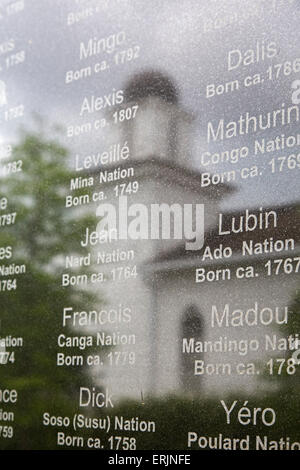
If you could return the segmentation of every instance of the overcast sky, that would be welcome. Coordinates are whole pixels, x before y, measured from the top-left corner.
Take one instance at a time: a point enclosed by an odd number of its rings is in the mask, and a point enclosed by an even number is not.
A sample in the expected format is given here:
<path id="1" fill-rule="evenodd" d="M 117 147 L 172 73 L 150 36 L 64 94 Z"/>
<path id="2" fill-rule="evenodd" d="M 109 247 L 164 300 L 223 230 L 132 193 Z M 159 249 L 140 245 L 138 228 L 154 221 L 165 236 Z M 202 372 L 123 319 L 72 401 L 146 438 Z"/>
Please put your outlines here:
<path id="1" fill-rule="evenodd" d="M 267 70 L 270 65 L 293 60 L 300 56 L 299 0 L 284 0 L 168 0 L 96 0 L 92 1 L 60 0 L 25 0 L 25 10 L 8 17 L 5 8 L 12 0 L 0 0 L 0 44 L 11 38 L 15 41 L 14 53 L 25 48 L 26 62 L 6 70 L 5 59 L 10 54 L 0 53 L 0 79 L 5 83 L 9 108 L 23 103 L 27 114 L 21 124 L 28 123 L 32 112 L 38 112 L 50 121 L 65 124 L 79 122 L 78 113 L 83 97 L 94 93 L 100 95 L 122 87 L 134 73 L 146 69 L 160 70 L 172 77 L 180 93 L 180 105 L 194 115 L 194 164 L 200 169 L 200 154 L 207 150 L 212 152 L 247 145 L 253 149 L 254 135 L 208 146 L 206 140 L 207 124 L 209 120 L 237 120 L 239 115 L 248 111 L 255 114 L 279 108 L 282 103 L 291 104 L 291 84 L 300 74 L 294 73 L 272 81 L 266 79 Z M 246 166 L 258 163 L 262 170 L 262 176 L 236 184 L 238 191 L 224 203 L 227 208 L 264 205 L 283 204 L 299 200 L 299 170 L 285 170 L 278 175 L 271 175 L 268 162 L 274 155 L 256 156 L 250 155 Z M 124 66 L 66 85 L 65 80 L 66 71 L 82 67 L 83 61 L 79 61 L 79 43 L 91 37 L 102 38 L 122 30 L 126 31 L 126 46 L 140 45 L 141 50 L 139 59 Z M 228 51 L 239 49 L 243 51 L 256 47 L 256 42 L 276 42 L 277 56 L 248 66 L 242 66 L 231 72 L 226 71 Z M 205 95 L 206 87 L 209 83 L 221 83 L 261 72 L 265 80 L 263 84 L 207 99 Z M 93 151 L 99 147 L 99 135 L 65 142 L 73 149 L 83 149 Z M 8 125 L 3 122 L 3 105 L 0 109 L 0 141 L 4 142 L 14 138 L 14 134 L 21 121 L 16 120 Z M 68 27 L 67 20 L 69 13 L 83 10 L 92 6 L 94 15 Z M 283 132 L 288 136 L 299 132 L 299 126 L 292 125 L 265 133 L 261 137 L 271 138 Z M 205 24 L 214 19 L 220 27 L 209 32 L 205 31 Z M 231 165 L 218 165 L 217 172 L 239 167 Z M 98 55 L 84 63 L 92 64 L 100 59 Z M 286 152 L 277 152 L 275 156 L 286 156 Z"/>

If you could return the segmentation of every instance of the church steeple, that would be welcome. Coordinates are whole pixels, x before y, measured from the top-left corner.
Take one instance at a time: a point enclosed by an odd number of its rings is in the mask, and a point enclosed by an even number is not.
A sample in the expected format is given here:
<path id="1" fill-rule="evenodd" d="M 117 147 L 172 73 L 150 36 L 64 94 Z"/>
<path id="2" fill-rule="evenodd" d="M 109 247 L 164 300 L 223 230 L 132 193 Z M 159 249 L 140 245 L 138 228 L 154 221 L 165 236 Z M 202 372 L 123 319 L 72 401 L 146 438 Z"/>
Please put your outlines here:
<path id="1" fill-rule="evenodd" d="M 145 99 L 149 97 L 157 97 L 166 102 L 172 104 L 178 104 L 178 92 L 170 78 L 169 78 L 160 72 L 156 71 L 147 71 L 136 75 L 128 82 L 124 94 L 126 102 Z"/>
<path id="2" fill-rule="evenodd" d="M 130 146 L 132 158 L 140 161 L 153 158 L 167 160 L 175 165 L 191 168 L 191 126 L 193 119 L 191 115 L 182 109 L 179 103 L 179 93 L 172 80 L 160 72 L 156 71 L 146 71 L 131 77 L 124 90 L 125 99 L 122 107 L 127 108 L 134 105 L 139 105 L 135 118 L 120 123 L 120 132 L 122 140 L 127 140 Z"/>

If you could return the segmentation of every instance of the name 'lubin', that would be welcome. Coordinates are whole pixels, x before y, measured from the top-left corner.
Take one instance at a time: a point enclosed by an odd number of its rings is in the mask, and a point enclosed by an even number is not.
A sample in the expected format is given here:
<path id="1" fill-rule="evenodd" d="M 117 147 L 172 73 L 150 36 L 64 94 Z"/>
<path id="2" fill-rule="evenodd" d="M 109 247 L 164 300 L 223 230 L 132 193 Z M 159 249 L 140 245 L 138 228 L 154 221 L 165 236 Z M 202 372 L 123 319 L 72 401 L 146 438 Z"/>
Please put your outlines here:
<path id="1" fill-rule="evenodd" d="M 277 228 L 277 214 L 275 210 L 265 211 L 261 206 L 258 213 L 251 213 L 247 208 L 243 214 L 237 217 L 233 216 L 228 220 L 224 223 L 224 217 L 222 213 L 219 214 L 218 229 L 219 235 L 229 235 L 232 233 L 242 233 L 251 232 L 257 229 L 262 230 L 270 228 Z"/>

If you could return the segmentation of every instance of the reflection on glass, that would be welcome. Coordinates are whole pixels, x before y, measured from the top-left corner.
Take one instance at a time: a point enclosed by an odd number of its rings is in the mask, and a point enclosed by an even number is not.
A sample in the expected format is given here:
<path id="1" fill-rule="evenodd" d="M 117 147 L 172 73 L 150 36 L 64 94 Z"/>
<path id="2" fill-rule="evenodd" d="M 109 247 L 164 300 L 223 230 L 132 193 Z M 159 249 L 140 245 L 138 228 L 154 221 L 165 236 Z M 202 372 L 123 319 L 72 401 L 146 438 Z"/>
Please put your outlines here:
<path id="1" fill-rule="evenodd" d="M 112 1 L 55 2 L 44 12 L 41 6 L 6 0 L 0 8 L 0 302 L 0 449 L 109 449 L 113 450 L 160 449 L 300 449 L 297 416 L 299 409 L 299 172 L 298 30 L 296 2 L 232 1 L 229 5 L 203 1 L 162 2 Z M 287 29 L 293 32 L 293 40 L 286 40 Z M 266 34 L 266 17 L 271 27 Z"/>

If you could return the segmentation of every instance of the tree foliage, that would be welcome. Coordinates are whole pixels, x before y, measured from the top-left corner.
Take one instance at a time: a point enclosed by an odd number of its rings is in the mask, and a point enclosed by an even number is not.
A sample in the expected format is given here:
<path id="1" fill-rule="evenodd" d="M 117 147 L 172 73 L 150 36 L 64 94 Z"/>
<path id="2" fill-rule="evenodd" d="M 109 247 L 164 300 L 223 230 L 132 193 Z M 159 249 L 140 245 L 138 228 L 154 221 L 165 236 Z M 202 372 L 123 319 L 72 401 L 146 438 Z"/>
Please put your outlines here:
<path id="1" fill-rule="evenodd" d="M 13 448 L 16 442 L 18 448 L 50 448 L 55 446 L 53 433 L 47 433 L 42 427 L 42 415 L 45 411 L 62 414 L 71 412 L 77 404 L 74 395 L 83 379 L 86 385 L 90 379 L 82 367 L 57 367 L 56 362 L 56 355 L 58 351 L 57 338 L 60 333 L 67 334 L 67 328 L 62 328 L 62 313 L 64 307 L 72 306 L 77 310 L 85 310 L 100 301 L 86 289 L 81 289 L 77 286 L 62 287 L 61 280 L 66 255 L 84 255 L 85 253 L 79 242 L 85 227 L 95 222 L 92 216 L 83 214 L 65 208 L 65 198 L 72 175 L 68 166 L 68 151 L 59 143 L 58 138 L 47 138 L 40 128 L 39 132 L 22 132 L 18 144 L 14 147 L 11 161 L 22 161 L 22 171 L 0 177 L 0 197 L 7 197 L 8 207 L 5 213 L 17 213 L 15 224 L 5 227 L 0 227 L 0 247 L 11 246 L 13 255 L 10 260 L 0 261 L 5 265 L 13 264 L 26 266 L 26 273 L 15 276 L 0 277 L 0 280 L 16 278 L 17 288 L 0 292 L 0 317 L 1 323 L 0 336 L 23 337 L 23 348 L 15 348 L 14 362 L 0 365 L 0 389 L 15 389 L 19 392 L 17 404 L 4 406 L 5 410 L 15 411 L 14 438 L 0 441 L 0 448 Z"/>

